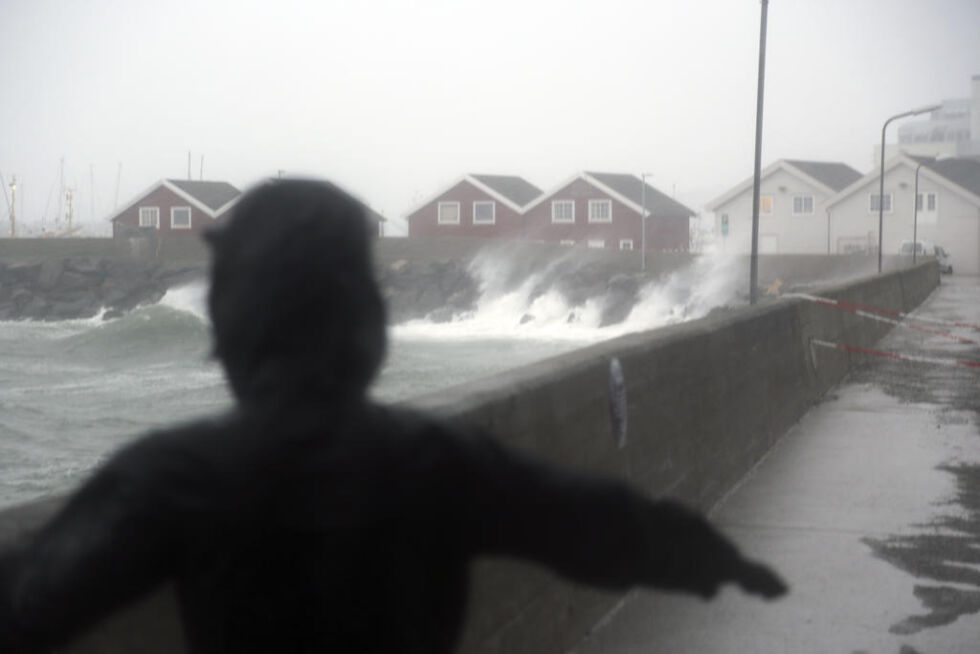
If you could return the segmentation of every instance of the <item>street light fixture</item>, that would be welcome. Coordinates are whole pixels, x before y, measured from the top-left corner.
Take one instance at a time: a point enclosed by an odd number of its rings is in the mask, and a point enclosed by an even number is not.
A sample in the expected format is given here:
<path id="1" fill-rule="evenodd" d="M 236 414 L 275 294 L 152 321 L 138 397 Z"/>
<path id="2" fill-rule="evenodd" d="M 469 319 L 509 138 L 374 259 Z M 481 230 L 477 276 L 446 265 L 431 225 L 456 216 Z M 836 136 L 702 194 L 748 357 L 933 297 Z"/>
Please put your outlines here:
<path id="1" fill-rule="evenodd" d="M 927 113 L 941 108 L 942 104 L 934 104 L 904 112 L 892 116 L 885 121 L 882 130 L 880 160 L 880 172 L 878 202 L 879 206 L 878 255 L 878 274 L 882 273 L 883 235 L 883 189 L 885 158 L 885 137 L 886 129 L 889 123 L 897 119 Z"/>

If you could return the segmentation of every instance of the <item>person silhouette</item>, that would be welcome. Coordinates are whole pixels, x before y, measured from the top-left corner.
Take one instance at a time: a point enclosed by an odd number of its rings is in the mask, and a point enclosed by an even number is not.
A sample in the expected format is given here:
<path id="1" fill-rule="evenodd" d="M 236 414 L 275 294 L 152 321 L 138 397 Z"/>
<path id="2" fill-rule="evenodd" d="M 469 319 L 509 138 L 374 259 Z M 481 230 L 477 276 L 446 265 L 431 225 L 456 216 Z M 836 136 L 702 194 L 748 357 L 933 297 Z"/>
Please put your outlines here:
<path id="1" fill-rule="evenodd" d="M 647 499 L 621 481 L 568 470 L 511 449 L 480 432 L 409 409 L 381 405 L 366 393 L 385 356 L 385 308 L 371 268 L 371 240 L 362 205 L 335 186 L 318 180 L 282 180 L 259 185 L 241 197 L 229 222 L 206 235 L 213 253 L 209 299 L 215 349 L 237 402 L 223 415 L 150 433 L 126 446 L 100 467 L 37 534 L 0 555 L 0 652 L 42 652 L 66 642 L 95 621 L 170 581 L 174 582 L 188 649 L 192 652 L 358 652 L 439 654 L 453 652 L 464 613 L 470 561 L 485 554 L 515 557 L 544 565 L 571 579 L 604 588 L 650 587 L 712 596 L 724 582 L 770 599 L 786 592 L 786 584 L 766 566 L 748 560 L 700 515 L 672 501 Z"/>

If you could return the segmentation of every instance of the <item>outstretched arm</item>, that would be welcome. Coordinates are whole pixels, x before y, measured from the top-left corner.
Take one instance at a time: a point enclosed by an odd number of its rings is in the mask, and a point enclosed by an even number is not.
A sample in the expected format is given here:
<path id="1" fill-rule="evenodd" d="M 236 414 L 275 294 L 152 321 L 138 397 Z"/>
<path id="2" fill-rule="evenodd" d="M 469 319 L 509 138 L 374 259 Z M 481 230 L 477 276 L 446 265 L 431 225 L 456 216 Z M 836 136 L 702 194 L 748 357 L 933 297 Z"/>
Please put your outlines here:
<path id="1" fill-rule="evenodd" d="M 55 517 L 52 521 L 30 540 L 0 555 L 0 651 L 11 653 L 43 651 L 64 642 L 99 618 L 150 590 L 163 579 L 166 563 L 163 554 L 167 537 L 160 524 L 140 505 L 140 501 L 112 471 L 105 471 L 88 482 Z"/>
<path id="2" fill-rule="evenodd" d="M 748 592 L 770 598 L 782 595 L 788 589 L 781 579 L 766 567 L 743 558 L 734 545 L 697 513 L 671 501 L 650 501 L 619 480 L 571 472 L 506 449 L 488 439 L 477 437 L 467 441 L 470 448 L 466 476 L 460 479 L 467 489 L 467 522 L 479 552 L 526 558 L 551 567 L 572 579 L 603 587 L 624 587 L 639 585 L 690 592 L 710 598 L 723 583 L 736 583 Z"/>

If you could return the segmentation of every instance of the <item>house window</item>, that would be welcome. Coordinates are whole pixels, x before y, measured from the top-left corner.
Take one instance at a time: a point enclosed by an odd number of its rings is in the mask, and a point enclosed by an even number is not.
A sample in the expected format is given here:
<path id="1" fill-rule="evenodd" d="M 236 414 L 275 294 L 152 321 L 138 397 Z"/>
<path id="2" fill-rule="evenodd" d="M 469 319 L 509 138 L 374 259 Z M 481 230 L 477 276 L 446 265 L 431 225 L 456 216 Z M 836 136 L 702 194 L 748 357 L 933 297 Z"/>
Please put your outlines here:
<path id="1" fill-rule="evenodd" d="M 916 200 L 917 220 L 922 223 L 929 224 L 935 224 L 937 221 L 937 194 L 934 192 L 918 193 Z"/>
<path id="2" fill-rule="evenodd" d="M 590 239 L 586 242 L 589 248 L 601 249 L 605 247 L 605 241 L 602 239 Z"/>
<path id="3" fill-rule="evenodd" d="M 139 227 L 159 228 L 159 207 L 139 207 Z"/>
<path id="4" fill-rule="evenodd" d="M 571 239 L 564 239 L 560 240 L 560 245 L 565 246 L 573 246 L 575 245 L 575 241 Z"/>
<path id="5" fill-rule="evenodd" d="M 814 195 L 796 195 L 793 199 L 793 215 L 806 215 L 814 213 Z"/>
<path id="6" fill-rule="evenodd" d="M 633 239 L 620 239 L 619 246 L 620 250 L 634 250 L 634 244 Z"/>
<path id="7" fill-rule="evenodd" d="M 188 206 L 181 206 L 179 207 L 172 207 L 170 211 L 171 227 L 173 229 L 191 229 L 191 208 Z"/>
<path id="8" fill-rule="evenodd" d="M 588 222 L 593 223 L 607 223 L 611 222 L 611 200 L 589 200 L 588 205 Z"/>
<path id="9" fill-rule="evenodd" d="M 721 214 L 720 223 L 720 229 L 722 237 L 727 237 L 729 233 L 730 228 L 729 223 L 729 214 Z"/>
<path id="10" fill-rule="evenodd" d="M 473 224 L 495 224 L 495 202 L 491 201 L 477 201 L 473 203 Z"/>
<path id="11" fill-rule="evenodd" d="M 569 200 L 556 200 L 551 203 L 552 211 L 552 223 L 574 223 L 574 202 Z"/>
<path id="12" fill-rule="evenodd" d="M 871 194 L 869 197 L 869 210 L 872 212 L 879 212 L 879 194 Z M 887 193 L 883 195 L 882 212 L 891 212 L 892 204 L 892 197 L 890 193 Z"/>
<path id="13" fill-rule="evenodd" d="M 438 224 L 459 224 L 460 220 L 460 207 L 459 202 L 439 202 L 437 216 Z"/>
<path id="14" fill-rule="evenodd" d="M 918 193 L 916 201 L 916 209 L 919 211 L 925 211 L 932 212 L 936 211 L 937 201 L 936 193 L 932 192 L 927 193 Z"/>
<path id="15" fill-rule="evenodd" d="M 773 213 L 774 199 L 772 195 L 765 195 L 760 197 L 760 214 L 765 215 L 770 215 Z"/>

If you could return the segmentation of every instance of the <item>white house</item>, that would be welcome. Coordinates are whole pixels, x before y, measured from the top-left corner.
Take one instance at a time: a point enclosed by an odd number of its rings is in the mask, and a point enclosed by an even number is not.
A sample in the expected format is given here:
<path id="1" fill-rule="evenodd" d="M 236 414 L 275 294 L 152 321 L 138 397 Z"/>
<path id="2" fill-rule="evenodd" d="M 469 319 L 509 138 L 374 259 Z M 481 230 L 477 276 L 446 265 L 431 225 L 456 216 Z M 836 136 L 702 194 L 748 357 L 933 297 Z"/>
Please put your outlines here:
<path id="1" fill-rule="evenodd" d="M 918 240 L 926 240 L 945 247 L 950 254 L 955 273 L 980 274 L 980 160 L 969 158 L 941 158 L 913 157 L 903 153 L 886 162 L 884 185 L 882 248 L 884 254 L 898 254 L 903 241 L 913 241 L 913 220 L 918 204 L 916 236 Z M 826 203 L 831 216 L 831 236 L 834 252 L 876 251 L 878 242 L 878 213 L 879 173 L 878 168 L 843 189 Z M 918 199 L 915 194 L 916 169 L 918 169 Z"/>
<path id="2" fill-rule="evenodd" d="M 767 167 L 761 172 L 759 219 L 759 253 L 826 254 L 832 250 L 829 234 L 829 217 L 826 210 L 827 201 L 856 180 L 861 178 L 861 174 L 846 164 L 835 162 L 822 162 L 780 159 Z M 751 253 L 753 181 L 752 176 L 707 205 L 708 210 L 714 212 L 716 241 L 724 251 L 738 253 Z"/>

